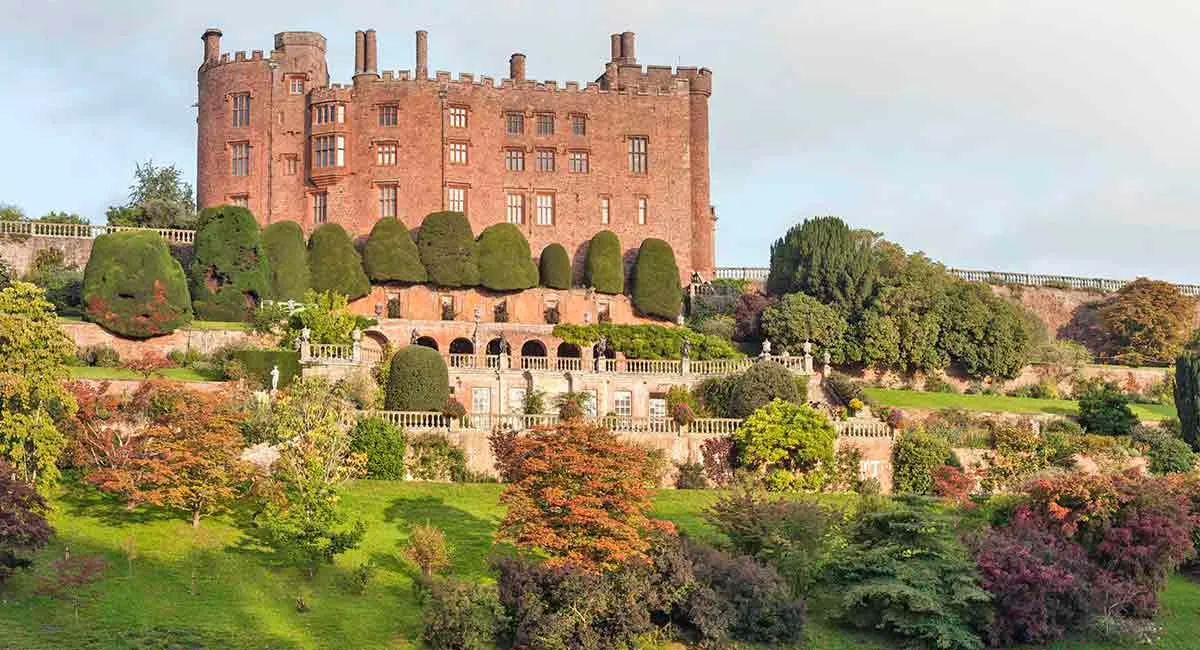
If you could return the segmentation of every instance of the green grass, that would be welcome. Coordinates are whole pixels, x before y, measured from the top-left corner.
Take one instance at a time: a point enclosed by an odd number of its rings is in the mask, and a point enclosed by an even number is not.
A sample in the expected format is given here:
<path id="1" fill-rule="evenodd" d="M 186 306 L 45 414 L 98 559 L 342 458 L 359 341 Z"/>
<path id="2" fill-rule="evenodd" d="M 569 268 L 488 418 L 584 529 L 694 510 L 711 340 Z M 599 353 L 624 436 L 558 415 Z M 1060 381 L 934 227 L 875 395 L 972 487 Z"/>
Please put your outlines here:
<path id="1" fill-rule="evenodd" d="M 1027 414 L 1075 415 L 1079 412 L 1077 402 L 1071 400 L 1013 397 L 998 395 L 974 395 L 951 393 L 940 393 L 867 387 L 864 392 L 874 403 L 902 408 L 913 408 L 934 410 L 952 408 L 984 412 L 1005 412 Z M 1155 404 L 1130 404 L 1134 414 L 1142 420 L 1159 420 L 1176 417 L 1176 410 L 1171 406 Z"/>
<path id="2" fill-rule="evenodd" d="M 153 510 L 131 511 L 86 487 L 74 486 L 55 495 L 51 520 L 58 533 L 53 545 L 39 554 L 35 570 L 18 574 L 0 595 L 0 648 L 27 650 L 67 648 L 125 649 L 140 648 L 419 648 L 420 608 L 413 593 L 413 572 L 397 558 L 412 526 L 428 522 L 443 529 L 452 545 L 453 574 L 470 579 L 489 579 L 486 560 L 497 550 L 492 537 L 504 512 L 498 502 L 501 486 L 494 484 L 447 484 L 359 481 L 346 490 L 342 504 L 352 517 L 368 523 L 362 547 L 346 554 L 309 581 L 297 570 L 278 565 L 272 555 L 247 539 L 228 517 L 205 519 L 195 532 L 182 514 Z M 77 615 L 69 602 L 34 595 L 39 576 L 68 547 L 73 556 L 102 553 L 112 565 L 105 579 L 96 585 Z M 1183 650 L 1200 638 L 1200 586 L 1183 578 L 1173 578 L 1163 598 L 1166 633 L 1160 649 Z M 704 521 L 700 511 L 719 496 L 703 491 L 661 491 L 654 499 L 654 515 L 671 520 L 687 533 L 712 540 L 719 535 Z M 896 644 L 878 635 L 845 630 L 825 620 L 820 602 L 812 603 L 805 648 L 836 650 L 884 650 Z M 350 571 L 368 559 L 380 568 L 364 595 L 354 595 L 345 587 Z M 312 609 L 300 614 L 294 604 L 301 594 Z M 137 549 L 132 564 L 127 559 L 126 548 Z M 1103 650 L 1120 646 L 1087 645 Z M 1060 649 L 1083 647 L 1061 643 Z"/>
<path id="3" fill-rule="evenodd" d="M 72 378 L 79 379 L 108 380 L 141 379 L 144 377 L 140 373 L 124 368 L 95 367 L 85 366 L 74 366 L 70 368 Z M 175 380 L 192 382 L 203 381 L 218 381 L 222 378 L 201 373 L 189 368 L 167 368 L 158 372 L 164 377 Z"/>
<path id="4" fill-rule="evenodd" d="M 182 329 L 203 330 L 227 330 L 250 331 L 250 324 L 242 322 L 210 321 L 195 320 Z"/>

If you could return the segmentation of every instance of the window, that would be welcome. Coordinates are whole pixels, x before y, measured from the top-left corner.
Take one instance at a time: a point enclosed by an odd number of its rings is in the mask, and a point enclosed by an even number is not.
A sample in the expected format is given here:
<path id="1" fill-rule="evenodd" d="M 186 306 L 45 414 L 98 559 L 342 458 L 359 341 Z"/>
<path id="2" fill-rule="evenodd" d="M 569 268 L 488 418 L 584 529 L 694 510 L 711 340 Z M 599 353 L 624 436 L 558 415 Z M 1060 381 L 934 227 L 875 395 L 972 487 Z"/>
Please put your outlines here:
<path id="1" fill-rule="evenodd" d="M 481 388 L 472 388 L 471 413 L 476 414 L 491 414 L 491 393 L 490 388 L 485 387 Z"/>
<path id="2" fill-rule="evenodd" d="M 245 208 L 248 207 L 248 195 L 243 194 L 239 195 L 232 196 L 230 200 L 230 204 L 237 207 L 241 207 Z"/>
<path id="3" fill-rule="evenodd" d="M 447 188 L 447 210 L 458 212 L 465 214 L 467 205 L 466 196 L 466 188 L 451 186 Z"/>
<path id="4" fill-rule="evenodd" d="M 536 115 L 536 134 L 539 136 L 548 136 L 554 134 L 554 115 L 547 113 L 541 113 Z"/>
<path id="5" fill-rule="evenodd" d="M 651 397 L 649 401 L 649 416 L 652 418 L 663 418 L 667 417 L 667 401 L 665 398 L 657 397 Z"/>
<path id="6" fill-rule="evenodd" d="M 468 116 L 467 108 L 463 106 L 451 106 L 449 109 L 449 122 L 451 127 L 458 128 L 466 128 Z"/>
<path id="7" fill-rule="evenodd" d="M 341 135 L 326 135 L 314 137 L 314 166 L 318 168 L 340 167 L 344 166 L 345 137 Z"/>
<path id="8" fill-rule="evenodd" d="M 536 165 L 537 171 L 544 172 L 551 172 L 555 171 L 555 152 L 551 149 L 539 149 L 536 153 Z"/>
<path id="9" fill-rule="evenodd" d="M 578 136 L 582 136 L 586 135 L 587 129 L 587 118 L 583 115 L 571 115 L 571 122 L 572 134 Z"/>
<path id="10" fill-rule="evenodd" d="M 398 145 L 393 142 L 376 143 L 377 161 L 377 165 L 384 166 L 392 166 L 396 164 L 397 158 L 397 153 Z"/>
<path id="11" fill-rule="evenodd" d="M 327 222 L 327 193 L 321 192 L 313 195 L 313 224 L 323 224 Z"/>
<path id="12" fill-rule="evenodd" d="M 614 412 L 617 416 L 624 417 L 632 417 L 632 395 L 630 391 L 616 391 L 614 394 Z"/>
<path id="13" fill-rule="evenodd" d="M 467 164 L 468 160 L 468 144 L 464 142 L 451 142 L 449 145 L 449 162 L 453 164 Z"/>
<path id="14" fill-rule="evenodd" d="M 290 81 L 290 94 L 295 95 L 299 95 L 303 94 L 304 90 L 304 80 L 301 78 L 292 78 Z"/>
<path id="15" fill-rule="evenodd" d="M 554 221 L 554 217 L 555 203 L 553 194 L 538 194 L 536 197 L 537 225 L 553 225 Z"/>
<path id="16" fill-rule="evenodd" d="M 647 222 L 647 215 L 648 203 L 646 197 L 639 197 L 637 200 L 637 221 L 639 225 L 645 225 Z"/>
<path id="17" fill-rule="evenodd" d="M 249 143 L 242 142 L 231 144 L 231 175 L 236 176 L 247 176 L 249 173 L 249 155 L 250 147 Z"/>
<path id="18" fill-rule="evenodd" d="M 344 112 L 344 105 L 336 103 L 326 103 L 313 106 L 313 118 L 314 124 L 343 123 L 345 119 Z"/>
<path id="19" fill-rule="evenodd" d="M 873 478 L 878 480 L 881 461 L 877 460 L 860 460 L 859 476 L 860 480 L 864 480 Z"/>
<path id="20" fill-rule="evenodd" d="M 250 93 L 241 93 L 233 96 L 232 127 L 244 127 L 249 126 L 250 120 Z"/>
<path id="21" fill-rule="evenodd" d="M 587 173 L 589 170 L 589 153 L 585 151 L 572 151 L 568 153 L 569 168 L 568 169 L 570 173 Z"/>
<path id="22" fill-rule="evenodd" d="M 610 224 L 610 197 L 600 197 L 600 212 L 601 224 Z"/>
<path id="23" fill-rule="evenodd" d="M 390 127 L 398 125 L 398 107 L 395 105 L 383 105 L 379 107 L 379 126 Z"/>
<path id="24" fill-rule="evenodd" d="M 525 403 L 527 392 L 526 388 L 510 388 L 508 398 L 509 412 L 514 415 L 523 415 L 525 412 Z"/>
<path id="25" fill-rule="evenodd" d="M 506 132 L 510 135 L 520 135 L 524 133 L 524 115 L 521 113 L 506 113 Z"/>
<path id="26" fill-rule="evenodd" d="M 397 186 L 393 185 L 383 185 L 379 189 L 380 218 L 392 218 L 396 217 L 397 211 Z"/>
<path id="27" fill-rule="evenodd" d="M 648 148 L 647 137 L 638 136 L 629 138 L 629 171 L 638 174 L 643 174 L 647 172 L 648 166 L 647 152 Z"/>
<path id="28" fill-rule="evenodd" d="M 296 175 L 298 172 L 298 158 L 294 156 L 288 156 L 284 158 L 284 175 Z"/>
<path id="29" fill-rule="evenodd" d="M 519 172 L 525 170 L 525 152 L 520 149 L 507 149 L 505 152 L 505 170 Z"/>
<path id="30" fill-rule="evenodd" d="M 519 194 L 510 193 L 506 195 L 506 215 L 508 223 L 517 224 L 524 224 L 525 216 L 524 195 Z"/>

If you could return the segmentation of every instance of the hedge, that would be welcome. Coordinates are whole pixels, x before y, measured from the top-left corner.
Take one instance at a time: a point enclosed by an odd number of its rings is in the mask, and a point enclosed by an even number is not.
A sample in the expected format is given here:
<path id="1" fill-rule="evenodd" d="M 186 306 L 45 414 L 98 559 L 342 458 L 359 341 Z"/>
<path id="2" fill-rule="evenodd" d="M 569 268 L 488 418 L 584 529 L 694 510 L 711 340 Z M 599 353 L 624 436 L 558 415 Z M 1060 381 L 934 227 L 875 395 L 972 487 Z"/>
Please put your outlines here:
<path id="1" fill-rule="evenodd" d="M 594 235 L 589 244 L 585 259 L 585 281 L 588 286 L 592 287 L 598 292 L 608 294 L 621 294 L 624 290 L 624 266 L 619 238 L 611 230 L 603 230 Z"/>
<path id="2" fill-rule="evenodd" d="M 361 418 L 351 432 L 351 449 L 365 455 L 367 459 L 366 469 L 368 478 L 384 480 L 402 480 L 406 479 L 405 464 L 406 440 L 404 431 L 381 417 L 373 416 Z"/>
<path id="3" fill-rule="evenodd" d="M 418 235 L 417 244 L 421 261 L 425 268 L 430 282 L 436 285 L 446 287 L 477 286 L 481 282 L 475 244 L 470 225 L 464 214 L 457 212 L 443 211 L 429 214 L 425 217 Z"/>
<path id="4" fill-rule="evenodd" d="M 363 269 L 362 261 L 349 236 L 340 224 L 328 223 L 316 228 L 309 241 L 308 265 L 310 270 L 312 287 L 317 292 L 331 291 L 345 295 L 352 301 L 370 293 L 370 283 Z"/>
<path id="5" fill-rule="evenodd" d="M 224 205 L 202 209 L 199 214 L 189 278 L 189 283 L 195 315 L 202 320 L 225 321 L 247 321 L 261 300 L 270 296 L 268 259 L 264 250 L 261 230 L 252 213 L 244 207 Z"/>
<path id="6" fill-rule="evenodd" d="M 449 380 L 448 371 L 440 353 L 433 349 L 417 345 L 409 345 L 398 350 L 392 358 L 385 398 L 385 408 L 389 410 L 408 411 L 441 411 L 449 398 Z"/>
<path id="7" fill-rule="evenodd" d="M 186 277 L 180 264 L 172 257 L 164 239 L 155 232 L 129 231 L 102 235 L 96 238 L 84 274 L 82 294 L 87 318 L 114 333 L 131 338 L 147 338 L 169 333 L 191 321 L 192 313 Z"/>
<path id="8" fill-rule="evenodd" d="M 536 286 L 538 282 L 538 269 L 532 261 L 529 244 L 518 227 L 510 223 L 499 223 L 488 227 L 483 230 L 476 242 L 476 250 L 480 285 L 495 291 L 514 291 L 526 289 Z"/>
<path id="9" fill-rule="evenodd" d="M 270 225 L 263 231 L 263 245 L 268 261 L 268 276 L 274 300 L 301 300 L 306 292 L 311 288 L 311 282 L 304 235 L 299 225 L 292 221 L 280 221 Z"/>
<path id="10" fill-rule="evenodd" d="M 260 389 L 271 389 L 271 372 L 274 367 L 278 366 L 280 374 L 277 388 L 282 389 L 287 387 L 300 373 L 299 353 L 295 350 L 279 349 L 246 349 L 233 351 L 230 355 L 230 359 L 238 361 L 242 366 L 249 384 L 253 387 Z"/>
<path id="11" fill-rule="evenodd" d="M 572 272 L 570 258 L 565 248 L 560 244 L 555 243 L 549 245 L 542 251 L 539 261 L 539 273 L 541 286 L 549 288 L 564 290 L 570 288 L 572 283 Z"/>
<path id="12" fill-rule="evenodd" d="M 650 238 L 643 241 L 639 249 L 633 270 L 632 283 L 632 298 L 634 306 L 643 314 L 673 320 L 677 318 L 682 307 L 682 291 L 679 279 L 679 272 L 671 245 L 660 239 Z"/>
<path id="13" fill-rule="evenodd" d="M 408 229 L 396 218 L 385 218 L 378 221 L 372 229 L 363 251 L 363 265 L 369 278 L 373 282 L 424 283 L 427 279 L 427 273 L 420 260 L 420 255 Z"/>
<path id="14" fill-rule="evenodd" d="M 689 358 L 693 360 L 703 360 L 735 358 L 744 356 L 727 340 L 715 336 L 702 334 L 686 328 L 655 325 L 630 325 L 603 323 L 589 325 L 567 324 L 556 325 L 552 333 L 566 342 L 585 347 L 592 347 L 602 336 L 607 338 L 611 350 L 624 353 L 629 359 L 680 359 L 683 339 L 688 340 L 691 346 Z"/>

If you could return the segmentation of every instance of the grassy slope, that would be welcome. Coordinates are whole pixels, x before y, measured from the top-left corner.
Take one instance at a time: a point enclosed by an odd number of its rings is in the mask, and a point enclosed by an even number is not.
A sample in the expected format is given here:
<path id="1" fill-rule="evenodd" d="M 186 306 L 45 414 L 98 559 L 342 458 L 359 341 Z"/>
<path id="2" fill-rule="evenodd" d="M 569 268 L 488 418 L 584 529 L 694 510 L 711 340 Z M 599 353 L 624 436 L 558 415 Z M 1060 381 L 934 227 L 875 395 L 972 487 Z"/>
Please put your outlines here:
<path id="1" fill-rule="evenodd" d="M 166 641 L 187 642 L 198 648 L 416 648 L 421 610 L 413 596 L 410 572 L 396 557 L 411 525 L 428 521 L 444 529 L 453 545 L 454 574 L 483 579 L 495 527 L 503 513 L 498 503 L 500 485 L 456 485 L 361 481 L 345 494 L 345 508 L 370 526 L 362 547 L 344 556 L 309 582 L 294 570 L 276 566 L 271 556 L 249 542 L 225 519 L 204 521 L 198 534 L 181 517 L 161 512 L 129 512 L 81 487 L 56 497 L 53 519 L 59 538 L 39 557 L 41 571 L 69 545 L 72 554 L 105 553 L 112 565 L 108 578 L 95 587 L 95 598 L 82 608 L 77 621 L 70 603 L 31 595 L 37 580 L 27 573 L 17 577 L 0 600 L 0 649 L 168 647 Z M 1161 648 L 1176 650 L 1191 648 L 1200 631 L 1200 586 L 1175 577 L 1164 598 L 1167 633 Z M 717 496 L 711 492 L 664 491 L 655 498 L 655 512 L 691 534 L 712 539 L 715 535 L 698 513 Z M 808 648 L 881 650 L 891 646 L 877 636 L 845 631 L 823 620 L 815 611 L 808 627 Z M 380 569 L 363 596 L 352 595 L 344 585 L 351 569 L 370 558 Z M 138 551 L 131 574 L 123 550 L 131 540 Z M 312 611 L 298 614 L 293 603 L 302 594 Z M 196 594 L 189 593 L 195 571 Z"/>
<path id="2" fill-rule="evenodd" d="M 972 411 L 1034 414 L 1077 415 L 1077 402 L 1070 400 L 1023 398 L 1004 396 L 925 392 L 867 387 L 865 391 L 868 397 L 879 404 L 904 408 L 938 409 L 959 408 Z M 1132 404 L 1131 409 L 1142 420 L 1159 420 L 1176 416 L 1176 410 L 1170 406 L 1154 404 Z"/>
<path id="3" fill-rule="evenodd" d="M 71 376 L 76 379 L 114 380 L 131 379 L 141 379 L 142 375 L 129 369 L 100 367 L 79 366 L 70 368 Z M 195 371 L 189 368 L 167 368 L 159 372 L 164 377 L 181 381 L 213 381 L 219 379 Z"/>

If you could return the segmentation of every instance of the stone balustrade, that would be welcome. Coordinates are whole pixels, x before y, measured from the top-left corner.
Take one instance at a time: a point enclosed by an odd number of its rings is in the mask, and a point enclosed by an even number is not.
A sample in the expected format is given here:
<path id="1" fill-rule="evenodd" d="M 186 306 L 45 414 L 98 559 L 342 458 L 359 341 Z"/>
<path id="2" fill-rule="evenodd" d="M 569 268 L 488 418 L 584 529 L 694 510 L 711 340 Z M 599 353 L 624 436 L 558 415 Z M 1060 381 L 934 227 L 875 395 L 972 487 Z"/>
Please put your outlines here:
<path id="1" fill-rule="evenodd" d="M 195 231 L 180 229 L 163 229 L 91 224 L 56 223 L 37 221 L 0 221 L 0 235 L 27 236 L 78 239 L 94 239 L 100 235 L 118 232 L 135 231 L 151 231 L 157 233 L 171 244 L 190 244 L 194 242 Z"/>

